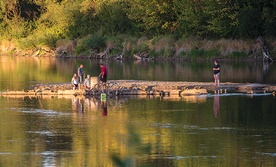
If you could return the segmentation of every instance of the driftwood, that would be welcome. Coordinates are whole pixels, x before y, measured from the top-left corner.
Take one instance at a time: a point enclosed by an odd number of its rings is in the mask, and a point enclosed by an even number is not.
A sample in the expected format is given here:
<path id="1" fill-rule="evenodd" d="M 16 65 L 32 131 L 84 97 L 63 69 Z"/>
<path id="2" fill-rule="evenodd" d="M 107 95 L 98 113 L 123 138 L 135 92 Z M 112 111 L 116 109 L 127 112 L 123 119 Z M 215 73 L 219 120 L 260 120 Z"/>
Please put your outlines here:
<path id="1" fill-rule="evenodd" d="M 97 54 L 96 57 L 96 58 L 100 59 L 104 59 L 109 57 L 109 53 L 110 49 L 108 46 L 104 51 Z"/>
<path id="2" fill-rule="evenodd" d="M 125 49 L 125 45 L 123 45 L 123 49 L 122 53 L 121 53 L 118 55 L 116 57 L 117 60 L 122 60 L 124 55 Z"/>
<path id="3" fill-rule="evenodd" d="M 273 60 L 270 56 L 269 51 L 268 52 L 266 41 L 264 37 L 259 37 L 257 38 L 257 42 L 259 42 L 260 43 L 262 47 L 263 61 L 268 61 L 273 62 Z"/>
<path id="4" fill-rule="evenodd" d="M 110 56 L 111 59 L 116 60 L 123 60 L 123 57 L 122 53 L 121 53 L 114 55 Z"/>
<path id="5" fill-rule="evenodd" d="M 150 59 L 149 56 L 149 52 L 147 51 L 144 51 L 137 53 L 133 55 L 134 59 L 139 60 L 149 60 Z"/>

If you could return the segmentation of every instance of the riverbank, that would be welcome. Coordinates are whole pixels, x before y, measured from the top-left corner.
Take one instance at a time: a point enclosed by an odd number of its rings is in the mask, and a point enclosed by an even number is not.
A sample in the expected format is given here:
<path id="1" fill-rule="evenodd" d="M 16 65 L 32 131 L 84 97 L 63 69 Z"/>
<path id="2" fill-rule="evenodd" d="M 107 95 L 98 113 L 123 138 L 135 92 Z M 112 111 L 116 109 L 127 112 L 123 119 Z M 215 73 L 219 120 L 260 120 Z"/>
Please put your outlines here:
<path id="1" fill-rule="evenodd" d="M 181 39 L 173 39 L 169 36 L 164 36 L 161 38 L 151 39 L 146 37 L 134 38 L 130 42 L 128 38 L 122 39 L 118 37 L 118 42 L 111 41 L 102 39 L 104 44 L 100 49 L 96 50 L 85 45 L 84 43 L 84 39 L 68 40 L 57 40 L 55 47 L 51 47 L 43 46 L 29 49 L 21 47 L 11 41 L 1 41 L 0 46 L 0 54 L 5 55 L 32 57 L 47 57 L 68 58 L 91 59 L 117 59 L 154 60 L 169 60 L 192 61 L 196 61 L 198 60 L 203 61 L 216 59 L 225 60 L 232 60 L 239 61 L 254 60 L 263 61 L 263 53 L 262 48 L 264 47 L 260 42 L 256 42 L 256 39 L 248 40 L 219 39 L 217 40 L 193 38 Z M 269 53 L 268 54 L 271 58 L 275 60 L 275 50 L 276 42 L 274 38 L 269 38 L 266 42 L 265 48 L 267 48 Z M 91 37 L 91 39 L 85 39 L 88 40 L 92 40 L 95 38 Z"/>
<path id="2" fill-rule="evenodd" d="M 11 91 L 1 92 L 1 96 L 18 95 L 69 95 L 75 95 L 98 96 L 104 92 L 109 96 L 139 95 L 143 95 L 168 96 L 180 96 L 199 95 L 213 93 L 233 93 L 256 94 L 264 94 L 269 93 L 275 96 L 276 90 L 276 85 L 269 84 L 249 83 L 221 83 L 220 86 L 214 86 L 214 83 L 210 82 L 183 82 L 161 81 L 130 80 L 112 80 L 111 83 L 117 83 L 117 87 L 109 87 L 105 90 L 94 88 L 90 90 L 85 90 L 83 86 L 76 90 L 72 90 L 72 84 L 68 83 L 40 84 L 34 85 L 28 89 L 20 91 Z"/>

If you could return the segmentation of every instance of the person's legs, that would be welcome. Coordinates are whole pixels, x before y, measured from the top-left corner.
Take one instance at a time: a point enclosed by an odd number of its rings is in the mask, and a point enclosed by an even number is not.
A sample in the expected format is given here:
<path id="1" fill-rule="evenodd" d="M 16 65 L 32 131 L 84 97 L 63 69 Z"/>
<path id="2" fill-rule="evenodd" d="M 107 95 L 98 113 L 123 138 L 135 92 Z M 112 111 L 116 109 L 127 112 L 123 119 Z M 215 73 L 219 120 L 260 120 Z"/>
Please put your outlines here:
<path id="1" fill-rule="evenodd" d="M 217 86 L 220 86 L 220 81 L 219 77 L 220 73 L 218 73 L 217 75 L 216 73 L 217 81 Z"/>
<path id="2" fill-rule="evenodd" d="M 106 89 L 106 82 L 103 82 L 103 88 Z"/>
<path id="3" fill-rule="evenodd" d="M 79 76 L 79 82 L 81 85 L 82 81 L 82 76 Z"/>
<path id="4" fill-rule="evenodd" d="M 107 77 L 105 74 L 101 79 L 101 83 L 103 84 L 103 88 L 106 89 L 106 85 Z"/>
<path id="5" fill-rule="evenodd" d="M 214 74 L 214 78 L 215 86 L 219 86 L 220 85 L 219 74 L 218 72 L 218 74 Z"/>
<path id="6" fill-rule="evenodd" d="M 76 84 L 73 85 L 73 90 L 76 90 L 78 87 L 78 85 Z"/>

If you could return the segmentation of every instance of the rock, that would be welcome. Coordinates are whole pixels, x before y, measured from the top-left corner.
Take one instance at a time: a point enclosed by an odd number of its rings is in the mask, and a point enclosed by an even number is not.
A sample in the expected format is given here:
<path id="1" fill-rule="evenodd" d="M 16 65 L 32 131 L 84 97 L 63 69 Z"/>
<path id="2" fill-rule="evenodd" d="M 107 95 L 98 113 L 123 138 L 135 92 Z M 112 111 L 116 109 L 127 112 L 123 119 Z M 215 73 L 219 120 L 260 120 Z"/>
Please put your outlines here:
<path id="1" fill-rule="evenodd" d="M 169 95 L 180 95 L 180 92 L 182 91 L 178 90 L 170 90 L 169 93 Z"/>
<path id="2" fill-rule="evenodd" d="M 207 94 L 207 90 L 205 89 L 185 89 L 187 90 L 183 90 L 180 94 L 181 95 L 192 95 L 203 94 Z"/>

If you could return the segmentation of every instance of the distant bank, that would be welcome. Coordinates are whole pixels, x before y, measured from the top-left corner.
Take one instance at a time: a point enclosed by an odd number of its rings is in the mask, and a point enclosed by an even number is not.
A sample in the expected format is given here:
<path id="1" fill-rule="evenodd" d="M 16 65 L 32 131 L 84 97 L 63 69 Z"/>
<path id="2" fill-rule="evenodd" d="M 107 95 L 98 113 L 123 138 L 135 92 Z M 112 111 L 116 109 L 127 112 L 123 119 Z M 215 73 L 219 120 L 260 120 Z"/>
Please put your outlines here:
<path id="1" fill-rule="evenodd" d="M 132 59 L 144 61 L 165 59 L 166 60 L 195 61 L 201 61 L 217 59 L 224 60 L 232 60 L 237 61 L 252 60 L 263 61 L 265 53 L 272 61 L 276 59 L 276 40 L 273 38 L 266 39 L 260 38 L 248 40 L 222 39 L 215 40 L 194 38 L 176 39 L 169 36 L 163 36 L 165 37 L 153 38 L 140 37 L 140 38 L 114 40 L 110 41 L 106 39 L 94 39 L 97 37 L 91 37 L 87 39 L 63 40 L 57 41 L 55 49 L 44 46 L 37 47 L 29 49 L 19 48 L 17 45 L 10 41 L 2 41 L 0 45 L 0 54 L 4 55 L 34 57 L 46 57 L 71 58 L 94 59 Z M 100 41 L 105 44 L 101 46 L 89 45 L 86 43 L 92 41 Z"/>

